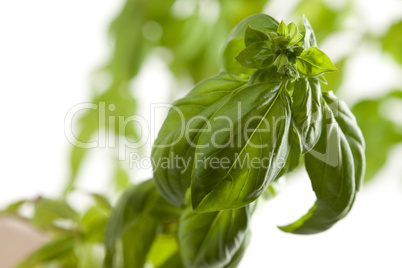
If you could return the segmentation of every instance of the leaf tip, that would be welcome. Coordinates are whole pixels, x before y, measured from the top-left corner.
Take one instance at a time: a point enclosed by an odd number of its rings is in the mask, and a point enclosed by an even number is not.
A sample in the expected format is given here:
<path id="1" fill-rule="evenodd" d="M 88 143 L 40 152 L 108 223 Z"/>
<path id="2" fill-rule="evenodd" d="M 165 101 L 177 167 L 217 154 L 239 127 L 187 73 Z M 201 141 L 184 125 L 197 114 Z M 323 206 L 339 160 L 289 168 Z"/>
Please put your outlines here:
<path id="1" fill-rule="evenodd" d="M 288 30 L 286 25 L 283 20 L 282 20 L 278 27 L 278 31 L 277 31 L 279 35 L 284 36 L 288 35 L 287 34 L 287 30 Z"/>
<path id="2" fill-rule="evenodd" d="M 277 226 L 278 229 L 286 233 L 293 233 L 294 229 L 295 230 L 294 226 L 291 225 L 293 224 L 288 224 L 290 225 L 281 226 Z"/>

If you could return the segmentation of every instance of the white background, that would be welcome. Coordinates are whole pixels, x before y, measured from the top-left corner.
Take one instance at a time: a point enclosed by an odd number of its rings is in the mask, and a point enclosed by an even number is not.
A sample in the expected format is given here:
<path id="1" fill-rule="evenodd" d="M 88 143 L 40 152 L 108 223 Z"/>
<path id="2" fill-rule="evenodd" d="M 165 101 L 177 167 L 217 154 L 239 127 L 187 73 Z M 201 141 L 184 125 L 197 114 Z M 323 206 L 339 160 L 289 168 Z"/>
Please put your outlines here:
<path id="1" fill-rule="evenodd" d="M 33 198 L 39 195 L 55 197 L 60 193 L 68 174 L 68 158 L 70 146 L 64 135 L 64 117 L 71 107 L 81 102 L 89 101 L 94 70 L 108 60 L 110 48 L 107 36 L 107 28 L 111 20 L 121 8 L 123 1 L 94 1 L 14 0 L 0 2 L 0 142 L 0 207 L 22 198 Z M 314 195 L 306 175 L 302 172 L 291 177 L 277 198 L 259 207 L 253 219 L 252 226 L 253 237 L 241 267 L 327 267 L 402 267 L 401 251 L 402 245 L 402 147 L 393 150 L 389 162 L 373 182 L 365 185 L 348 217 L 323 234 L 311 236 L 300 236 L 282 233 L 275 226 L 289 223 L 305 213 L 314 202 Z M 390 57 L 377 53 L 377 47 L 362 44 L 359 52 L 350 63 L 340 94 L 350 104 L 363 97 L 382 94 L 383 90 L 401 85 L 401 71 Z M 162 62 L 152 58 L 141 72 L 141 78 L 135 81 L 136 89 L 134 93 L 140 100 L 140 113 L 147 116 L 151 102 L 168 100 L 166 81 L 170 81 L 171 76 Z M 109 154 L 105 150 L 95 149 L 90 154 L 80 175 L 79 187 L 91 191 L 105 191 L 108 187 L 112 168 Z M 373 28 L 373 33 L 382 33 L 389 24 L 402 16 L 402 8 L 398 1 L 369 1 L 359 0 L 357 4 L 358 15 L 363 17 L 366 22 L 365 27 Z M 340 52 L 334 43 L 346 49 L 354 44 L 346 41 L 344 34 L 320 46 L 332 57 L 337 57 Z M 284 1 L 275 1 L 266 10 L 277 19 L 286 18 L 287 13 L 279 10 Z M 150 170 L 137 173 L 137 181 L 149 176 Z M 358 27 L 350 20 L 351 27 Z"/>

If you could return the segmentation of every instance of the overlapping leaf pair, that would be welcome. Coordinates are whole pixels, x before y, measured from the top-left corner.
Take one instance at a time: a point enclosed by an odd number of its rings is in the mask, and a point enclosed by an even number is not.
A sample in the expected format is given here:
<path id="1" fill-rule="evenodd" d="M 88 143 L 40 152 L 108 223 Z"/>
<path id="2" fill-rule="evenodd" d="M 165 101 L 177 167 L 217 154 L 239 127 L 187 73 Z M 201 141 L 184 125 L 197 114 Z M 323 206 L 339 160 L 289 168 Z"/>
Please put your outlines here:
<path id="1" fill-rule="evenodd" d="M 199 83 L 184 97 L 173 104 L 155 142 L 152 154 L 154 169 L 154 183 L 148 185 L 173 205 L 179 208 L 180 215 L 172 215 L 177 227 L 177 237 L 180 266 L 189 267 L 236 267 L 247 244 L 249 221 L 257 200 L 278 178 L 298 167 L 303 157 L 317 200 L 312 209 L 298 221 L 285 227 L 280 227 L 283 231 L 304 234 L 316 233 L 326 230 L 347 214 L 351 208 L 363 177 L 365 161 L 364 156 L 364 140 L 352 114 L 344 103 L 340 101 L 331 93 L 321 93 L 320 82 L 326 82 L 323 73 L 336 70 L 329 58 L 317 48 L 314 33 L 308 21 L 304 18 L 304 31 L 300 32 L 294 22 L 286 26 L 283 22 L 279 23 L 267 15 L 254 15 L 239 23 L 230 34 L 222 52 L 220 73 Z M 155 200 L 153 207 L 140 214 L 147 218 L 157 205 Z M 153 231 L 153 239 L 157 233 Z"/>

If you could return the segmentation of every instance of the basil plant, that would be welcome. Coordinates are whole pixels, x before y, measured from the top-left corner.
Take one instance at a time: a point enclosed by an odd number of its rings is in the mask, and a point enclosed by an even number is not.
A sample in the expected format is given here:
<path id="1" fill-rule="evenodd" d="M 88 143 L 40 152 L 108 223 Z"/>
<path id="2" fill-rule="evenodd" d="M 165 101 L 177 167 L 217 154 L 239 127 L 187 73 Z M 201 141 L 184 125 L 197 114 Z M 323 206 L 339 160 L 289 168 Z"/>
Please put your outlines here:
<path id="1" fill-rule="evenodd" d="M 221 52 L 219 73 L 200 82 L 183 98 L 174 102 L 159 132 L 152 151 L 153 179 L 145 182 L 122 198 L 112 215 L 106 235 L 108 251 L 107 262 L 114 263 L 113 256 L 115 241 L 122 237 L 123 248 L 131 246 L 127 254 L 137 257 L 130 267 L 142 267 L 149 262 L 155 267 L 222 268 L 238 266 L 250 237 L 249 224 L 258 199 L 274 192 L 273 185 L 281 177 L 303 164 L 310 178 L 317 200 L 310 210 L 298 220 L 286 226 L 279 227 L 282 231 L 298 234 L 313 234 L 325 231 L 348 214 L 363 180 L 365 167 L 365 142 L 354 116 L 344 102 L 340 101 L 332 92 L 321 92 L 321 83 L 326 83 L 324 73 L 337 71 L 328 56 L 318 48 L 313 30 L 307 19 L 303 17 L 301 29 L 294 23 L 279 23 L 268 15 L 258 14 L 245 19 L 232 30 Z M 168 248 L 160 243 L 162 237 L 170 237 L 172 246 Z M 155 257 L 155 250 L 164 251 L 164 257 Z M 124 239 L 126 230 L 133 232 L 132 238 Z"/>

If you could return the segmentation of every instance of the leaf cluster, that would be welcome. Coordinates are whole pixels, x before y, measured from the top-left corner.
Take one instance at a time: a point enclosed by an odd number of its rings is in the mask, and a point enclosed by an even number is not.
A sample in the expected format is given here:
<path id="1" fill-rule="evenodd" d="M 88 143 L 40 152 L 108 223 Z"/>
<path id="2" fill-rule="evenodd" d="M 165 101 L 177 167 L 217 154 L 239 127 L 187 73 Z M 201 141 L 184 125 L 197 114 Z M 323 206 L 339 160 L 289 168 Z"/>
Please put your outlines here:
<path id="1" fill-rule="evenodd" d="M 232 30 L 222 52 L 220 73 L 199 83 L 183 98 L 174 103 L 156 139 L 152 153 L 155 185 L 160 194 L 173 205 L 183 210 L 178 222 L 178 241 L 181 258 L 185 267 L 226 267 L 246 240 L 248 223 L 257 199 L 265 192 L 272 190 L 270 186 L 282 176 L 298 167 L 303 161 L 317 199 L 310 211 L 299 220 L 287 226 L 279 227 L 282 231 L 300 234 L 312 234 L 325 231 L 347 215 L 353 204 L 364 177 L 365 163 L 365 144 L 363 136 L 354 116 L 347 106 L 331 92 L 321 92 L 321 83 L 326 81 L 322 73 L 337 71 L 330 59 L 318 48 L 313 29 L 304 16 L 302 32 L 294 23 L 279 23 L 267 15 L 254 15 L 241 22 Z M 163 158 L 168 159 L 173 155 L 178 156 L 189 165 L 166 166 L 157 165 Z M 250 157 L 260 159 L 269 156 L 268 165 L 250 166 L 241 165 Z M 227 166 L 213 166 L 213 160 L 225 158 Z M 272 121 L 272 126 L 266 124 Z"/>

